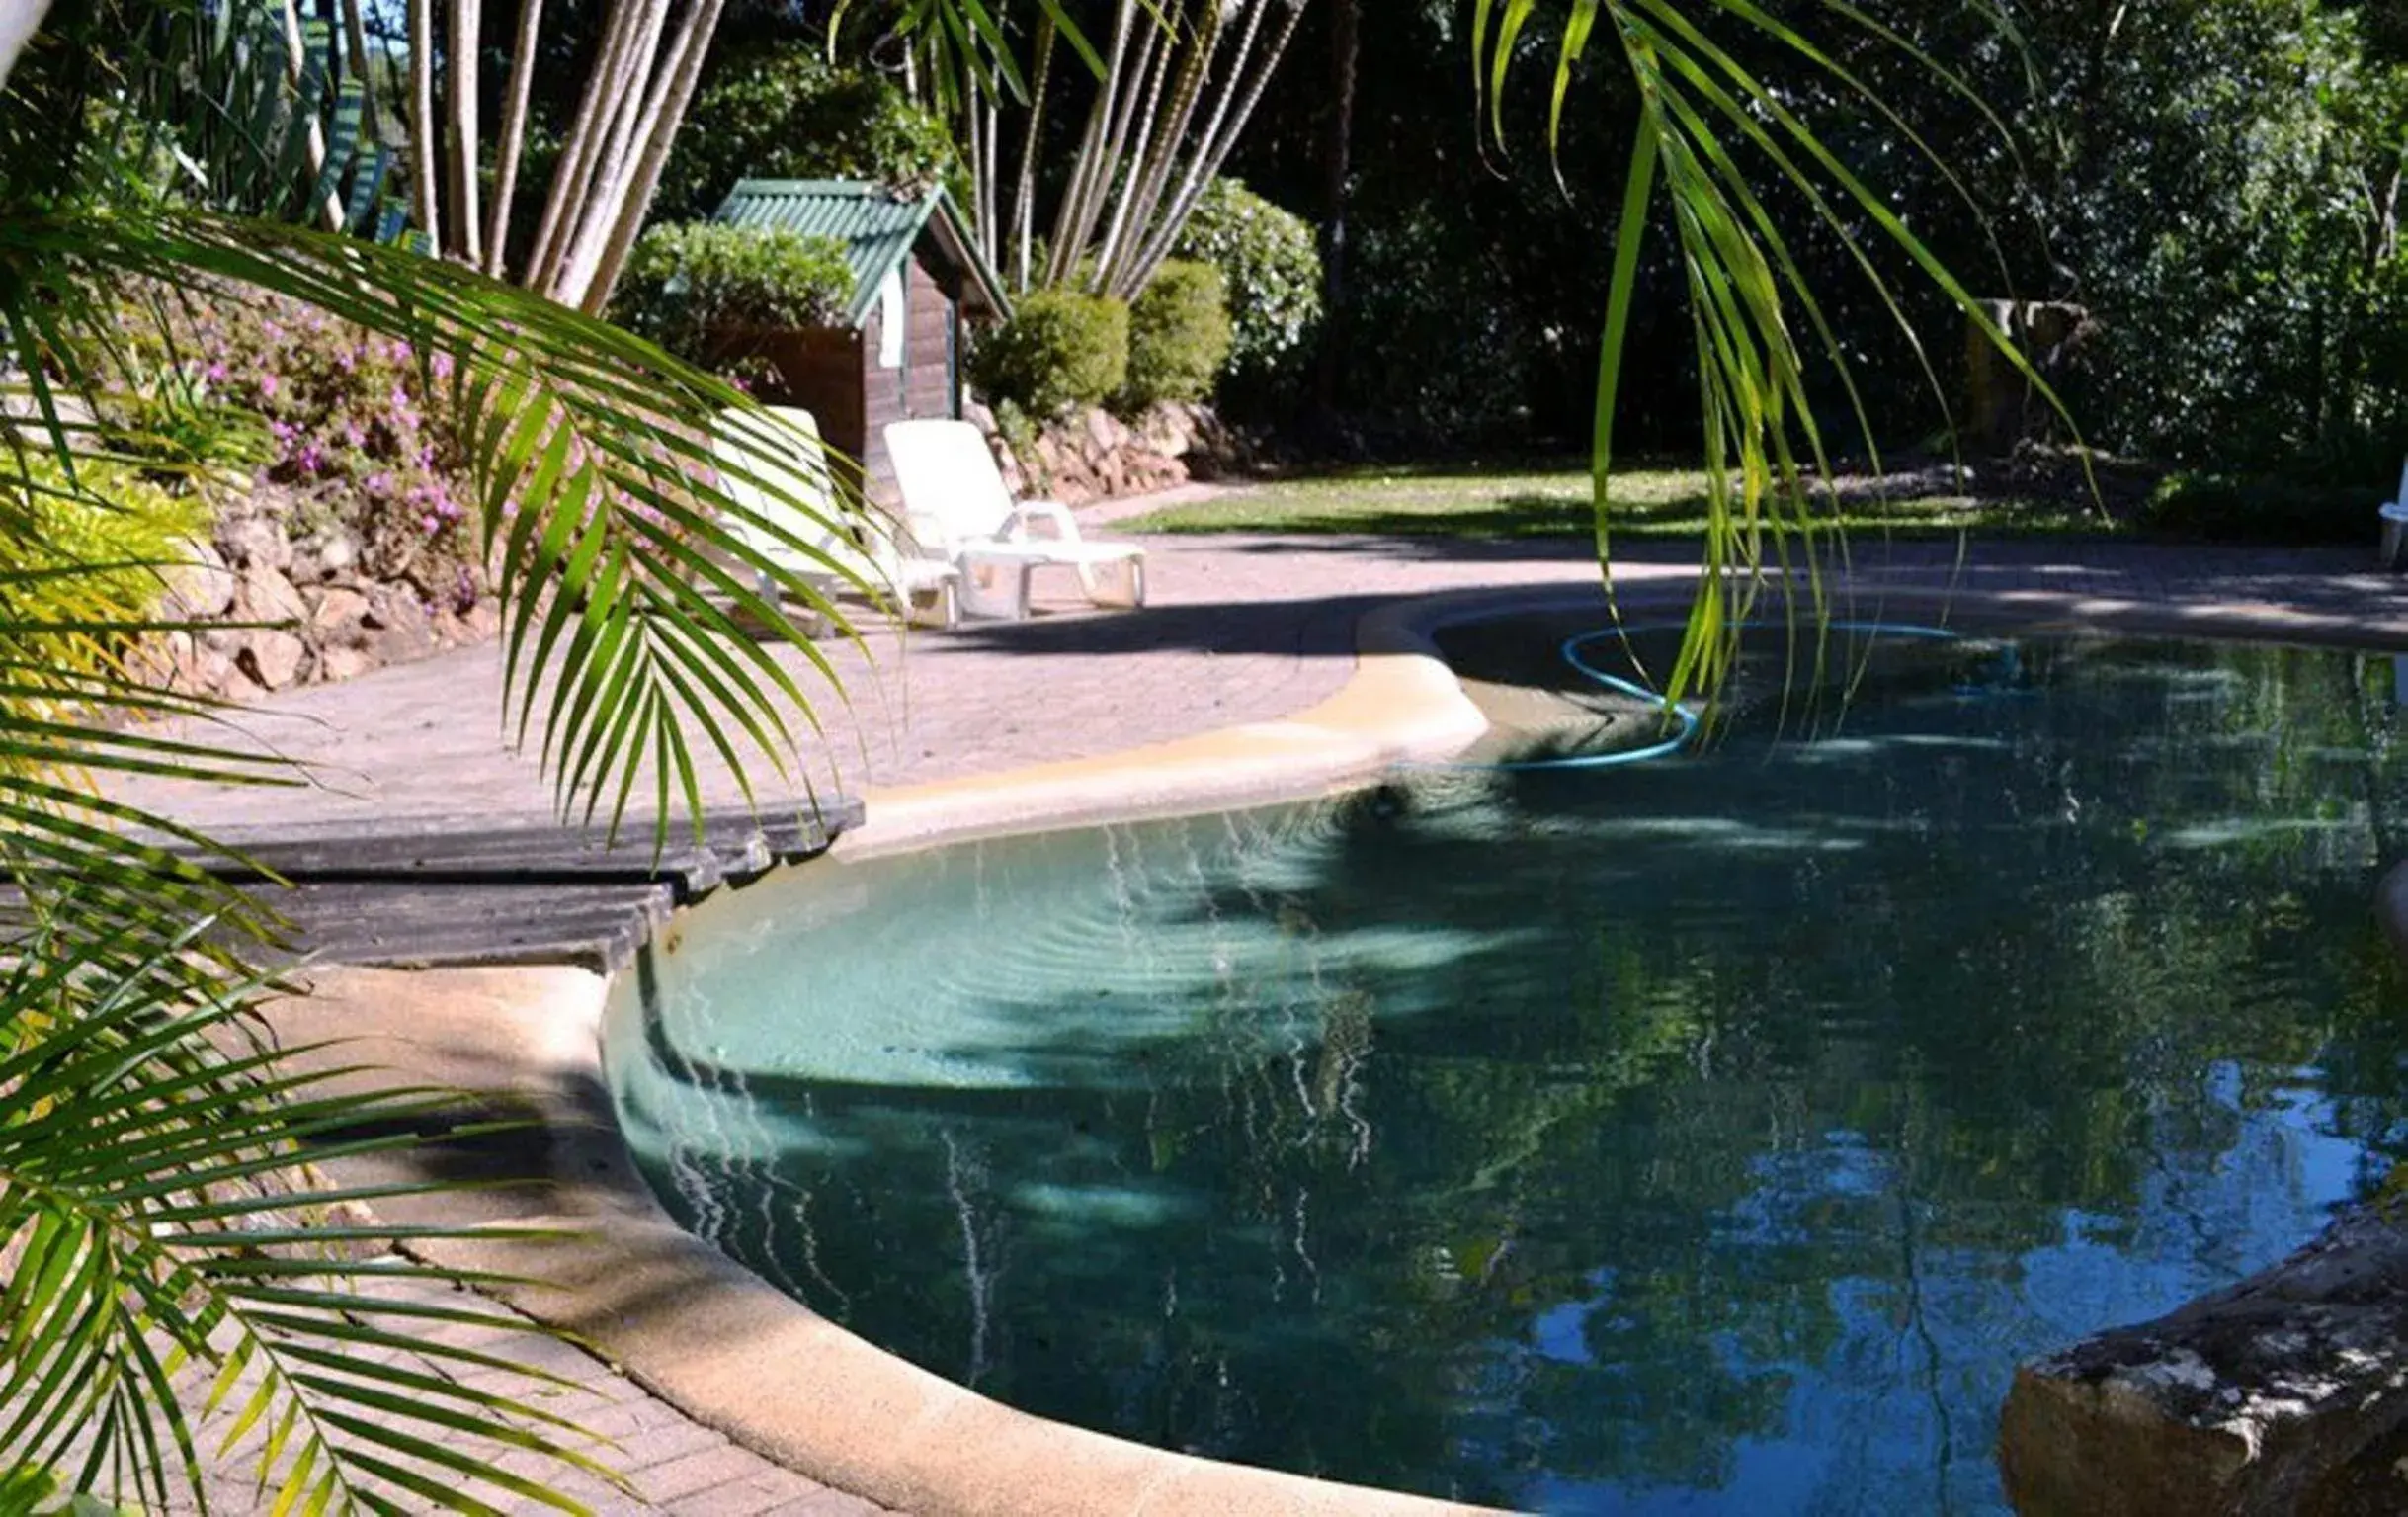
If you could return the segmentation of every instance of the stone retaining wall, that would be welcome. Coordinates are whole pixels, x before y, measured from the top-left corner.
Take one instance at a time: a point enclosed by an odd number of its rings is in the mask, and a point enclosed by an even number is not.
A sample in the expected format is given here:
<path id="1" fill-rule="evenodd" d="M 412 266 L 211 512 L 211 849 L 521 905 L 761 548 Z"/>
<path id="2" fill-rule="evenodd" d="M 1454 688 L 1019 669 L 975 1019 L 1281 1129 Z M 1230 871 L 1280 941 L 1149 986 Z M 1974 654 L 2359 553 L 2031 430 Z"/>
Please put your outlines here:
<path id="1" fill-rule="evenodd" d="M 1070 506 L 1154 492 L 1198 478 L 1214 478 L 1232 471 L 1239 465 L 1240 443 L 1207 406 L 1164 402 L 1125 422 L 1103 408 L 1093 408 L 1047 425 L 1016 449 L 988 408 L 972 401 L 963 412 L 985 435 L 1014 496 L 1051 499 Z"/>
<path id="2" fill-rule="evenodd" d="M 412 563 L 380 572 L 367 563 L 358 538 L 341 526 L 311 528 L 289 496 L 271 487 L 221 511 L 210 542 L 188 544 L 189 562 L 172 571 L 162 619 L 222 624 L 202 631 L 161 632 L 136 656 L 152 674 L 178 691 L 243 702 L 290 687 L 336 681 L 492 636 L 499 626 L 498 612 L 481 576 L 457 574 L 449 586 L 423 584 L 421 577 L 441 577 Z"/>

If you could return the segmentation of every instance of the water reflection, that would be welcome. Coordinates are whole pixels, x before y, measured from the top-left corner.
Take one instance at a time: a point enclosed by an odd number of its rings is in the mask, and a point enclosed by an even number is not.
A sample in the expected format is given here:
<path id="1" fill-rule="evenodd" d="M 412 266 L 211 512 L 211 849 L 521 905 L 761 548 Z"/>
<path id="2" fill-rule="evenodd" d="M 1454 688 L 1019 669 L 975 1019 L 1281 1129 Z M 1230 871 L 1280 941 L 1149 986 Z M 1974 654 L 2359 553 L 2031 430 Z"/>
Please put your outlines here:
<path id="1" fill-rule="evenodd" d="M 701 1232 L 881 1344 L 1020 1406 L 1176 1448 L 1442 1494 L 1574 1512 L 1975 1512 L 1995 1507 L 1994 1419 L 2016 1359 L 2103 1325 L 2149 1315 L 2278 1257 L 2376 1176 L 2404 1134 L 2402 993 L 2366 904 L 2404 796 L 2386 660 L 2281 650 L 2035 642 L 2011 650 L 2012 698 L 1931 647 L 1878 669 L 1822 742 L 1777 702 L 1742 711 L 1711 749 L 1681 761 L 1582 776 L 1440 777 L 1348 803 L 964 846 L 916 859 L 813 870 L 730 900 L 662 972 L 649 1025 L 609 1040 L 624 1114 L 663 1196 Z"/>

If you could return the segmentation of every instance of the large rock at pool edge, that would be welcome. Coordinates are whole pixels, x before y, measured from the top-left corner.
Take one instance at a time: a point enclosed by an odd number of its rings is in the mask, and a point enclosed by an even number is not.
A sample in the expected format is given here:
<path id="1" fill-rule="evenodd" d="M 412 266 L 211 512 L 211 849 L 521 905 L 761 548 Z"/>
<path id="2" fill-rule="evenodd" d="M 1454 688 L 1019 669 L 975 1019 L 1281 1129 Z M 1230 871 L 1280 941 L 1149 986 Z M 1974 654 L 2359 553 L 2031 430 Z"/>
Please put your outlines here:
<path id="1" fill-rule="evenodd" d="M 2310 1245 L 2256 1276 L 2152 1322 L 2106 1332 L 2019 1370 L 2002 1418 L 1999 1457 L 2009 1498 L 2025 1517 L 2218 1517 L 2278 1513 L 2337 1517 L 2408 1511 L 2408 1478 L 2398 1466 L 2408 1444 L 2408 1210 L 2387 1199 L 2347 1215 Z"/>

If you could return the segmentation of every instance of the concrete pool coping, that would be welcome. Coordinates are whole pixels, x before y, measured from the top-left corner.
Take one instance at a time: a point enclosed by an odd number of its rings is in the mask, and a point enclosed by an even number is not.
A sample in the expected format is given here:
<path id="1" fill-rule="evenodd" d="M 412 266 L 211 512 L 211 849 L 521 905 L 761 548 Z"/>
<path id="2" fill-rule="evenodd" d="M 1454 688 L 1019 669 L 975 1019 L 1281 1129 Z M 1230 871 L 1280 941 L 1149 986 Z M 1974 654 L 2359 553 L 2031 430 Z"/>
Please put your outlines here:
<path id="1" fill-rule="evenodd" d="M 533 1318 L 573 1332 L 667 1403 L 788 1467 L 885 1505 L 925 1514 L 1420 1513 L 1469 1508 L 1176 1454 L 1018 1412 L 916 1368 L 836 1326 L 676 1226 L 635 1172 L 613 1122 L 600 1054 L 607 980 L 574 969 L 389 971 L 331 969 L 315 974 L 316 995 L 280 1005 L 278 1027 L 296 1043 L 339 1031 L 344 1062 L 379 1064 L 378 1079 L 449 1083 L 537 1118 L 542 1138 L 496 1159 L 529 1183 L 509 1192 L 469 1191 L 383 1209 L 394 1223 L 563 1227 L 575 1236 L 540 1242 L 488 1234 L 416 1245 L 437 1263 L 521 1277 L 497 1294 Z M 971 837 L 1298 800 L 1357 786 L 1399 762 L 1441 758 L 1472 742 L 1487 724 L 1430 639 L 1443 625 L 1510 611 L 1552 612 L 1602 604 L 1598 589 L 1552 586 L 1460 591 L 1384 606 L 1358 624 L 1358 670 L 1338 695 L 1287 719 L 1255 723 L 1090 759 L 866 795 L 871 820 L 836 849 L 838 863 Z M 2408 623 L 2378 624 L 2285 607 L 2186 607 L 2041 591 L 1983 592 L 1891 585 L 1858 597 L 1846 612 L 1960 616 L 1969 627 L 2216 637 L 2408 651 Z M 1688 602 L 1684 587 L 1627 598 L 1624 612 Z"/>

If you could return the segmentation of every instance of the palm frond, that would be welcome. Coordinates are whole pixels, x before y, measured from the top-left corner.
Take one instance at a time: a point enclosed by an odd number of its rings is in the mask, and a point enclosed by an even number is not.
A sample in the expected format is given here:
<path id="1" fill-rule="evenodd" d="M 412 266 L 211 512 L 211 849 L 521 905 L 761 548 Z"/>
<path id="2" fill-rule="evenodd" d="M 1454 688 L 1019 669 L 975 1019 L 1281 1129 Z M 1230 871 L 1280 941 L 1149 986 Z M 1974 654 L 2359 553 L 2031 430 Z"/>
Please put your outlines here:
<path id="1" fill-rule="evenodd" d="M 239 1451 L 264 1488 L 315 1507 L 389 1509 L 398 1497 L 443 1511 L 475 1512 L 516 1497 L 575 1511 L 546 1484 L 445 1442 L 456 1433 L 610 1479 L 559 1418 L 525 1411 L 481 1374 L 509 1361 L 450 1344 L 426 1327 L 528 1330 L 528 1324 L 465 1294 L 443 1300 L 379 1290 L 388 1283 L 476 1283 L 471 1276 L 348 1252 L 354 1231 L 305 1225 L 320 1210 L 411 1187 L 326 1189 L 312 1165 L 400 1150 L 455 1115 L 451 1097 L 420 1092 L 336 1093 L 333 1071 L 294 1072 L 287 1051 L 256 1051 L 244 1025 L 265 985 L 255 978 L 198 984 L 179 960 L 209 931 L 204 918 L 138 961 L 35 931 L 6 945 L 11 969 L 0 982 L 0 1245 L 17 1261 L 0 1299 L 0 1467 L 71 1471 L 76 1487 L 163 1505 L 178 1485 L 204 1500 L 203 1474 Z"/>
<path id="2" fill-rule="evenodd" d="M 1666 682 L 1666 699 L 1718 686 L 1736 656 L 1738 630 L 1774 573 L 1784 577 L 1787 606 L 1823 607 L 1826 590 L 1813 489 L 1831 476 L 1830 451 L 1807 381 L 1816 356 L 1836 378 L 1875 469 L 1880 456 L 1848 355 L 1759 183 L 1790 190 L 1860 270 L 1913 353 L 1945 418 L 1950 400 L 1895 285 L 1873 252 L 1875 242 L 1899 252 L 2063 414 L 2056 394 L 1959 279 L 1789 103 L 1795 94 L 1760 77 L 1702 23 L 1717 17 L 1830 82 L 1930 163 L 1980 218 L 1969 189 L 1880 95 L 1798 27 L 1750 0 L 1685 7 L 1672 0 L 1571 0 L 1555 58 L 1548 131 L 1552 148 L 1574 77 L 1600 27 L 1616 36 L 1638 99 L 1637 134 L 1623 196 L 1600 356 L 1592 489 L 1600 555 L 1610 563 L 1614 423 L 1631 305 L 1639 294 L 1640 247 L 1663 193 L 1697 350 L 1708 503 L 1702 582 L 1682 650 Z M 1503 95 L 1538 0 L 1477 0 L 1473 22 L 1474 72 L 1488 105 L 1490 129 L 1503 137 Z M 1829 15 L 1902 52 L 1998 124 L 1962 78 L 1847 0 L 1824 0 Z"/>

